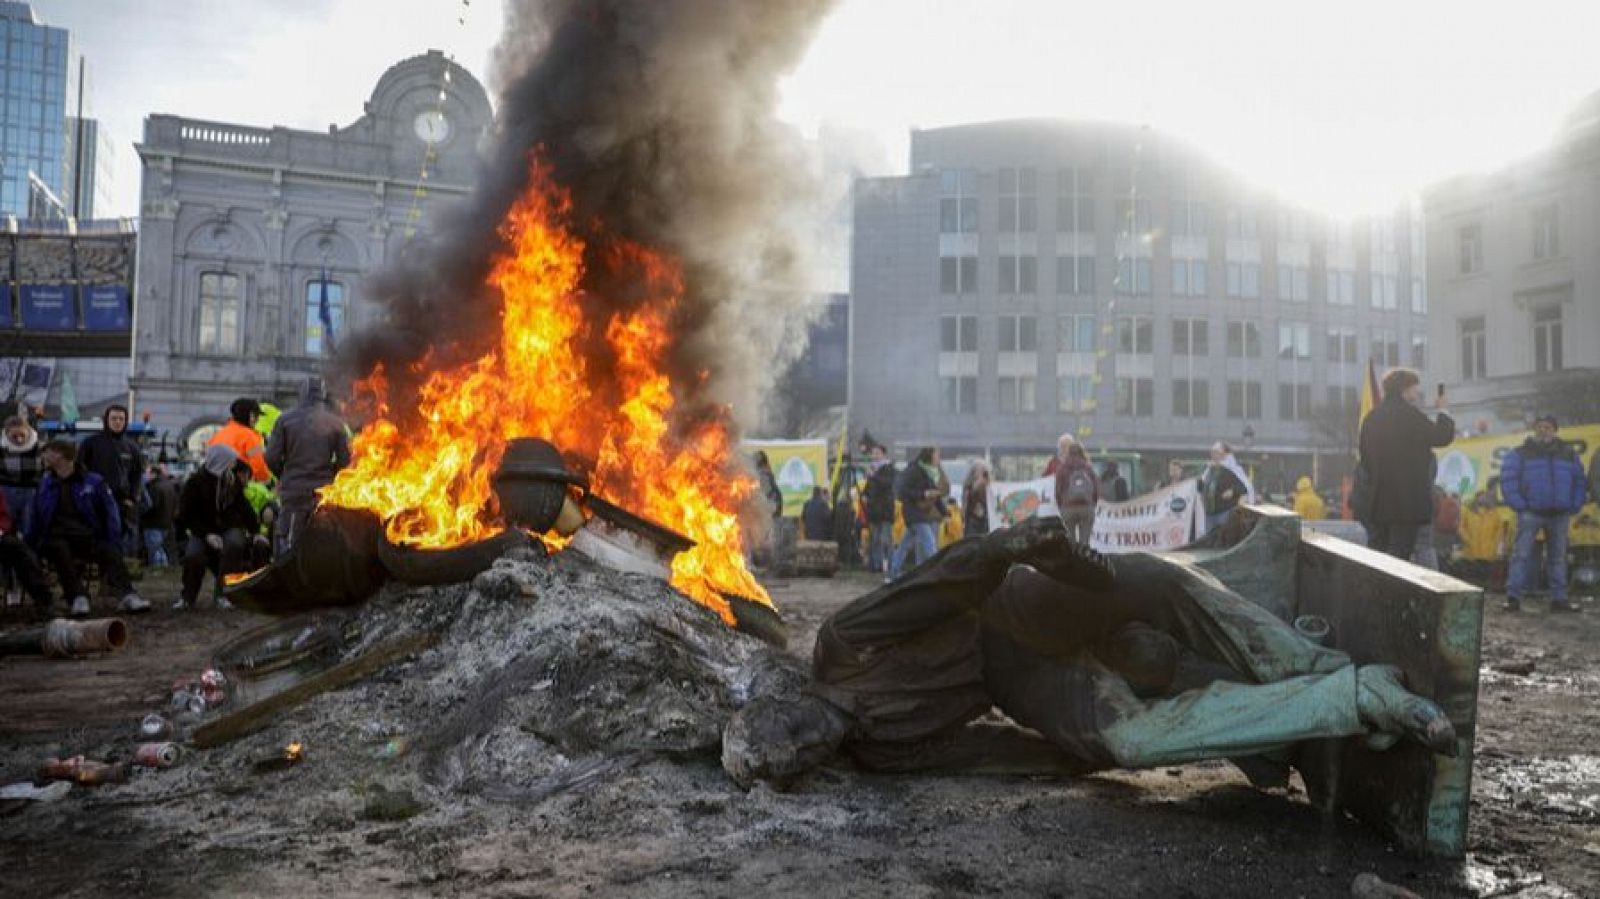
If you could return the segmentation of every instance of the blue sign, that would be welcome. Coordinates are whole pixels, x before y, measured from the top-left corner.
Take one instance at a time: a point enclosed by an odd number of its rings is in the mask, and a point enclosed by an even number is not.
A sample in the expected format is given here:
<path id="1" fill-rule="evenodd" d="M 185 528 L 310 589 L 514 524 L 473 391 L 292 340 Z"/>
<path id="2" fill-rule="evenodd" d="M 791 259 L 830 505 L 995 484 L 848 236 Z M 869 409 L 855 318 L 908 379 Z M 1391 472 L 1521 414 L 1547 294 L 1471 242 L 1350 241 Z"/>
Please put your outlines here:
<path id="1" fill-rule="evenodd" d="M 62 284 L 23 284 L 19 286 L 21 304 L 21 324 L 26 329 L 49 331 L 71 331 L 76 329 L 77 319 L 74 286 Z"/>
<path id="2" fill-rule="evenodd" d="M 0 291 L 4 291 L 0 298 L 0 327 L 10 328 L 13 324 L 13 305 L 10 284 L 5 282 L 0 282 Z"/>
<path id="3" fill-rule="evenodd" d="M 131 319 L 128 288 L 125 284 L 86 285 L 83 289 L 84 307 L 84 328 L 89 331 L 125 331 L 130 329 Z"/>

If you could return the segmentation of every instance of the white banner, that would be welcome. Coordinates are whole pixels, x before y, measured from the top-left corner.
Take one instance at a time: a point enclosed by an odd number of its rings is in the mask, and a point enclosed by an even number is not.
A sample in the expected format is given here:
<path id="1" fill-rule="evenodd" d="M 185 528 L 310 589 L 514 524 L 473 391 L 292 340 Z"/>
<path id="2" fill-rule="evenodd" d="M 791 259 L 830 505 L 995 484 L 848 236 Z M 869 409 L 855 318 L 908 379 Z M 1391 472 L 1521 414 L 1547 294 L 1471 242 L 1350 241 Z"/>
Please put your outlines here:
<path id="1" fill-rule="evenodd" d="M 1108 554 L 1138 551 L 1162 551 L 1180 548 L 1198 538 L 1204 530 L 1204 514 L 1198 496 L 1198 479 L 1188 479 L 1173 486 L 1140 496 L 1123 503 L 1098 502 L 1091 540 L 1092 548 Z M 1054 478 L 1042 478 L 1023 482 L 991 482 L 988 494 L 990 523 L 996 528 L 1008 526 L 1037 515 L 1059 515 L 1053 496 Z"/>

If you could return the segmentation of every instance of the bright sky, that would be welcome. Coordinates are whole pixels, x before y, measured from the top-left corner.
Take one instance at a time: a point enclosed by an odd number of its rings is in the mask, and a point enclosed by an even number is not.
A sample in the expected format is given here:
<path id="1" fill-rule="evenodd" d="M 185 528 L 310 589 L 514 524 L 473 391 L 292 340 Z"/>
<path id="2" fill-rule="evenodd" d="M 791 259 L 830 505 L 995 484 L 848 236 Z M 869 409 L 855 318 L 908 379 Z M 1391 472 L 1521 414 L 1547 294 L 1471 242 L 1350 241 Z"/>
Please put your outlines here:
<path id="1" fill-rule="evenodd" d="M 843 0 L 802 65 L 785 84 L 783 115 L 811 134 L 824 124 L 867 133 L 882 145 L 893 170 L 904 170 L 908 129 L 1023 116 L 1126 120 L 1185 137 L 1264 188 L 1335 213 L 1385 209 L 1433 180 L 1506 162 L 1543 145 L 1573 102 L 1600 88 L 1600 56 L 1591 45 L 1600 28 L 1600 4 L 1591 0 L 1329 0 L 1319 3 L 1258 0 L 1137 0 L 1067 3 L 1056 0 Z M 252 124 L 317 128 L 353 121 L 381 72 L 396 60 L 434 47 L 445 50 L 482 77 L 500 24 L 493 0 L 212 0 L 35 0 L 44 21 L 71 28 L 90 63 L 94 113 L 105 119 L 118 142 L 118 213 L 135 211 L 138 167 L 131 147 L 145 113 L 164 112 Z"/>

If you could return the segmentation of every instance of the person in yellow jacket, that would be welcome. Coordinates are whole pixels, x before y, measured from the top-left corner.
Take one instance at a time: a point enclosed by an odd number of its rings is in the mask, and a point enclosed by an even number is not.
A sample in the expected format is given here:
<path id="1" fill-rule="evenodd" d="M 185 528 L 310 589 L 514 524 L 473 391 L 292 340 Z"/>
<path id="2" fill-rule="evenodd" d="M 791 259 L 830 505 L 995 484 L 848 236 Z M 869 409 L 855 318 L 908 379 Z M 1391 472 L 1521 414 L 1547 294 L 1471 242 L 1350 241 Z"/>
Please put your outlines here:
<path id="1" fill-rule="evenodd" d="M 1486 490 L 1475 495 L 1471 503 L 1462 510 L 1458 524 L 1458 534 L 1461 540 L 1461 555 L 1464 565 L 1464 574 L 1472 581 L 1486 584 L 1495 580 L 1496 572 L 1501 569 L 1509 539 L 1503 508 L 1496 505 L 1492 494 Z"/>
<path id="2" fill-rule="evenodd" d="M 1293 511 L 1304 521 L 1321 520 L 1326 517 L 1326 507 L 1322 498 L 1316 493 L 1312 480 L 1308 477 L 1303 476 L 1298 479 L 1293 500 Z"/>
<path id="3" fill-rule="evenodd" d="M 245 398 L 235 400 L 230 406 L 230 421 L 211 438 L 207 445 L 224 445 L 230 447 L 249 465 L 253 481 L 268 482 L 272 478 L 265 459 L 265 440 L 254 427 L 261 414 L 261 409 L 256 400 Z"/>

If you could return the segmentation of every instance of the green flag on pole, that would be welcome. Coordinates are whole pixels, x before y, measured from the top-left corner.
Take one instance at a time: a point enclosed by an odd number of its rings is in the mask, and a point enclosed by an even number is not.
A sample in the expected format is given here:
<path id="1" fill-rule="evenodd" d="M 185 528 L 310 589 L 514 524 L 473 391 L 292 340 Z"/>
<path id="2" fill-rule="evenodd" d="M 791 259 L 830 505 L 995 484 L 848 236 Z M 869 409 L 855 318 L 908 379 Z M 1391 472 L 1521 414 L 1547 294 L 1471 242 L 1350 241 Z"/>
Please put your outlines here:
<path id="1" fill-rule="evenodd" d="M 63 373 L 60 403 L 62 423 L 70 425 L 76 423 L 79 417 L 79 410 L 74 388 L 69 373 Z"/>

